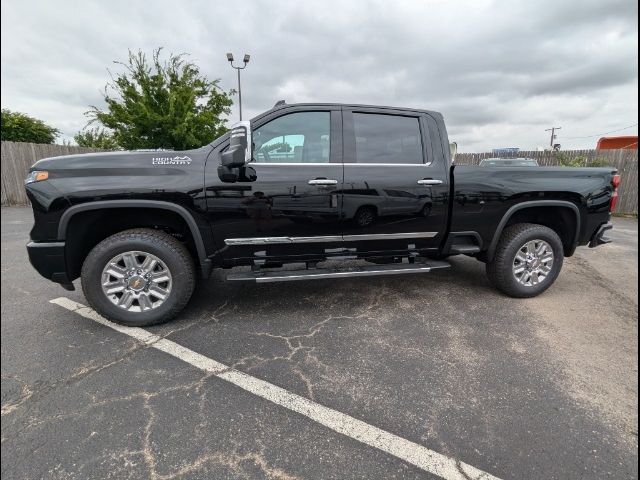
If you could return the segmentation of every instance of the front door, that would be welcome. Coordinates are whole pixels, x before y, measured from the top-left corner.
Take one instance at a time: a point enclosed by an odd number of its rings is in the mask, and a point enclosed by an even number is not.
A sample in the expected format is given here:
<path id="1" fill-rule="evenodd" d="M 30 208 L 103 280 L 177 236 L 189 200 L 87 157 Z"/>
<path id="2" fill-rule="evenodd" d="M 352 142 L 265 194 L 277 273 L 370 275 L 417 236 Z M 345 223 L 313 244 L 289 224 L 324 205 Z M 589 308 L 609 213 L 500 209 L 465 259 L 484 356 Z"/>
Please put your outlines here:
<path id="1" fill-rule="evenodd" d="M 355 247 L 359 253 L 368 252 L 373 256 L 393 253 L 406 256 L 410 252 L 426 253 L 437 250 L 446 227 L 448 188 L 448 172 L 438 135 L 436 122 L 425 114 L 385 109 L 364 108 L 343 111 L 345 152 L 344 158 L 343 215 L 344 219 L 343 234 L 346 247 Z"/>
<path id="2" fill-rule="evenodd" d="M 338 251 L 342 245 L 339 194 L 343 179 L 341 128 L 341 112 L 339 107 L 323 107 L 310 111 L 294 107 L 277 111 L 251 124 L 254 147 L 253 160 L 249 165 L 255 170 L 255 178 L 229 183 L 221 181 L 217 173 L 217 151 L 207 162 L 206 184 L 208 213 L 214 236 L 223 249 L 225 259 L 280 260 L 292 261 L 292 257 L 303 259 L 323 256 L 327 252 Z M 222 144 L 220 153 L 225 150 Z"/>

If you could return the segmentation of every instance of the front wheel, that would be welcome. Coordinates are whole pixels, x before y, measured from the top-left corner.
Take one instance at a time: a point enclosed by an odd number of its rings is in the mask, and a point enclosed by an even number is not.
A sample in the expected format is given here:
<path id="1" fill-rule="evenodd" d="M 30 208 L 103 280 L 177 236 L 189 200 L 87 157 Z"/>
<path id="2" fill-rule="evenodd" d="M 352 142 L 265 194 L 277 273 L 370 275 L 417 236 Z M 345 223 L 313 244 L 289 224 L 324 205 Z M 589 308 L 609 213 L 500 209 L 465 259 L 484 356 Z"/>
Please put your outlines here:
<path id="1" fill-rule="evenodd" d="M 147 326 L 165 322 L 171 319 L 181 311 L 191 297 L 195 284 L 195 269 L 190 254 L 184 245 L 172 236 L 164 232 L 150 229 L 135 229 L 121 232 L 111 236 L 99 243 L 89 254 L 84 262 L 81 275 L 83 292 L 89 303 L 96 311 L 106 318 L 128 326 Z"/>
<path id="2" fill-rule="evenodd" d="M 518 298 L 525 298 L 537 296 L 549 288 L 555 281 L 559 274 L 563 264 L 564 254 L 562 242 L 556 232 L 545 226 L 534 224 L 516 224 L 505 229 L 499 242 L 493 260 L 486 265 L 486 272 L 491 282 L 500 290 L 510 296 Z"/>

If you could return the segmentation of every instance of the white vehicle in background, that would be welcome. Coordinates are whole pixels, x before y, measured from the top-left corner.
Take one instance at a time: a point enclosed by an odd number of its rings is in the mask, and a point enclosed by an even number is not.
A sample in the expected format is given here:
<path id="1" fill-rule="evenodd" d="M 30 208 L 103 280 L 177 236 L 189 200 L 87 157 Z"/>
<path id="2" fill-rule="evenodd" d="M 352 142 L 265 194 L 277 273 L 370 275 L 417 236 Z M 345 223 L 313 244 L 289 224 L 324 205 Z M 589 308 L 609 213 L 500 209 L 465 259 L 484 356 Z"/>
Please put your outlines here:
<path id="1" fill-rule="evenodd" d="M 490 166 L 499 167 L 503 166 L 514 167 L 535 167 L 539 166 L 539 165 L 536 159 L 528 158 L 489 158 L 481 160 L 479 166 Z"/>

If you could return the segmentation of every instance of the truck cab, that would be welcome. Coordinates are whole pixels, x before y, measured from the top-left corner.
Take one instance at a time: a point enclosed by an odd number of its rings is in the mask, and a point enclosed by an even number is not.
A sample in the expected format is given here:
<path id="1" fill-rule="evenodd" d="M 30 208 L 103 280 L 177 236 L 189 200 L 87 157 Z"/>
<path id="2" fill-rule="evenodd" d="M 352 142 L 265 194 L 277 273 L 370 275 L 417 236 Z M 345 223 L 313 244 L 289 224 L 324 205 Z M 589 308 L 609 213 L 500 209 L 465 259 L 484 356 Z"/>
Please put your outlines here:
<path id="1" fill-rule="evenodd" d="M 329 253 L 354 252 L 368 257 L 437 253 L 444 236 L 448 217 L 449 167 L 448 150 L 442 149 L 441 132 L 446 136 L 441 115 L 431 112 L 387 108 L 332 105 L 292 105 L 275 109 L 250 122 L 253 153 L 250 162 L 235 166 L 238 177 L 220 175 L 218 161 L 208 161 L 205 176 L 207 187 L 219 192 L 227 187 L 234 200 L 226 209 L 220 206 L 229 199 L 219 195 L 207 197 L 208 217 L 212 229 L 224 249 L 223 262 L 236 262 L 267 257 L 280 262 L 301 256 L 322 259 Z M 215 147 L 210 155 L 215 159 L 228 153 L 233 134 Z M 239 190 L 242 185 L 251 185 L 251 190 Z M 251 175 L 243 175 L 242 169 L 250 169 Z"/>

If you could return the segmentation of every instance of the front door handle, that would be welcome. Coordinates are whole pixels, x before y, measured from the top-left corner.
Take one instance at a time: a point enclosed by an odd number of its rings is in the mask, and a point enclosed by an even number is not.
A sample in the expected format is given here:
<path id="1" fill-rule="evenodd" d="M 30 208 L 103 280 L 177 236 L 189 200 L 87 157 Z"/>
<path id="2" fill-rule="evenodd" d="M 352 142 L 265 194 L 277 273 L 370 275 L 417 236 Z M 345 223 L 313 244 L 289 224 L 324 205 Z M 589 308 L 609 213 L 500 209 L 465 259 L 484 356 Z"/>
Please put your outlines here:
<path id="1" fill-rule="evenodd" d="M 328 179 L 313 179 L 308 181 L 309 186 L 310 185 L 317 186 L 334 186 L 338 184 L 338 180 Z"/>
<path id="2" fill-rule="evenodd" d="M 416 182 L 420 185 L 430 186 L 435 185 L 440 185 L 444 182 L 442 180 L 432 179 L 422 179 Z"/>

